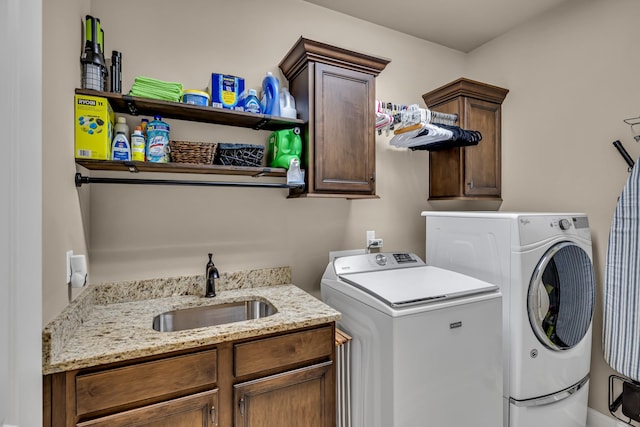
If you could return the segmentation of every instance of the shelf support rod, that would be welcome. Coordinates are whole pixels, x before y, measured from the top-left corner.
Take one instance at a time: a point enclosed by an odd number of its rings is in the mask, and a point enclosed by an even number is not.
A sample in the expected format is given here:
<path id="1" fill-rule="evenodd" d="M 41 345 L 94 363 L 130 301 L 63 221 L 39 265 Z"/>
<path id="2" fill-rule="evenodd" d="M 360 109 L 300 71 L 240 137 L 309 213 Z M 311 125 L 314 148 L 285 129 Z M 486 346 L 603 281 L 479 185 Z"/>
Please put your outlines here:
<path id="1" fill-rule="evenodd" d="M 181 180 L 168 180 L 162 179 L 158 180 L 152 179 L 124 178 L 105 178 L 84 176 L 79 172 L 75 174 L 75 183 L 76 187 L 80 187 L 84 184 L 98 183 L 103 184 L 126 184 L 149 185 L 164 185 L 187 186 L 210 186 L 233 187 L 275 188 L 284 188 L 288 189 L 295 188 L 299 188 L 300 186 L 276 183 L 266 183 L 258 182 L 254 183 L 248 182 L 205 181 Z"/>

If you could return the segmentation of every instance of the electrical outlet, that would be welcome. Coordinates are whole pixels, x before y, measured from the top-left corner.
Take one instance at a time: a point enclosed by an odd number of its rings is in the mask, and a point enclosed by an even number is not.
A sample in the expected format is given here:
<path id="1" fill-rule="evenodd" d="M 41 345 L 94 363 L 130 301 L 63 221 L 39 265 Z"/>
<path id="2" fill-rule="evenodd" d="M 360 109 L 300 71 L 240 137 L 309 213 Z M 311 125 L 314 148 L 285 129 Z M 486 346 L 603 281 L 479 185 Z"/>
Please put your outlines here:
<path id="1" fill-rule="evenodd" d="M 71 258 L 73 255 L 73 250 L 70 250 L 66 252 L 66 279 L 65 284 L 69 284 L 71 281 L 71 274 L 72 276 L 71 267 Z"/>
<path id="2" fill-rule="evenodd" d="M 375 238 L 373 239 L 368 239 L 367 243 L 367 247 L 370 248 L 381 248 L 383 245 L 383 239 L 379 238 Z"/>
<path id="3" fill-rule="evenodd" d="M 369 247 L 369 242 L 374 239 L 375 239 L 375 231 L 373 230 L 368 230 L 367 232 L 366 230 L 365 247 Z"/>

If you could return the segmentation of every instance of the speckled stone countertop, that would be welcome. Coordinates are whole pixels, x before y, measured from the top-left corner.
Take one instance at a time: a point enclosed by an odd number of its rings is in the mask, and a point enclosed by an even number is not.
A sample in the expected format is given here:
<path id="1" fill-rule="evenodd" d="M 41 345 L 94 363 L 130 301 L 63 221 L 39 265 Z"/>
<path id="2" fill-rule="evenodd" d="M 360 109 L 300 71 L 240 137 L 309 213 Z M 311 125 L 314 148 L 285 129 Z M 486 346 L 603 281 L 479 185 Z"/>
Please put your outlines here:
<path id="1" fill-rule="evenodd" d="M 234 273 L 222 273 L 216 284 L 217 297 L 204 299 L 204 276 L 192 276 L 91 285 L 59 315 L 43 329 L 43 374 L 48 374 L 208 345 L 239 339 L 253 337 L 331 322 L 340 319 L 340 314 L 316 298 L 290 283 L 290 267 L 281 267 L 272 269 L 252 270 Z M 157 332 L 152 327 L 153 317 L 161 313 L 183 308 L 218 304 L 240 301 L 256 298 L 269 302 L 277 309 L 277 313 L 269 317 L 189 330 L 172 332 Z"/>

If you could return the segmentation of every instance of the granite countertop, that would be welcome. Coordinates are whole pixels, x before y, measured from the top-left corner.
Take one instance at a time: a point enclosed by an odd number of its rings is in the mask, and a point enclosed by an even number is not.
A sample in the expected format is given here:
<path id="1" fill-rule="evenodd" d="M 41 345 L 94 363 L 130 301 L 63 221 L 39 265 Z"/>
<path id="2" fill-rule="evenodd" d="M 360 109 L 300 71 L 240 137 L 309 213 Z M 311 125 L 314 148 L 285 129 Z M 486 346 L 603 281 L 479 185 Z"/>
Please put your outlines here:
<path id="1" fill-rule="evenodd" d="M 213 298 L 203 298 L 204 276 L 193 276 L 91 285 L 59 315 L 43 329 L 43 371 L 44 375 L 180 350 L 189 349 L 228 341 L 265 335 L 334 321 L 340 319 L 340 313 L 291 283 L 289 266 L 271 269 L 251 270 L 234 273 L 222 273 L 216 284 L 217 296 Z M 176 309 L 241 301 L 249 299 L 257 299 L 269 302 L 277 309 L 277 313 L 269 317 L 189 330 L 172 332 L 157 332 L 152 327 L 153 318 L 158 314 Z"/>

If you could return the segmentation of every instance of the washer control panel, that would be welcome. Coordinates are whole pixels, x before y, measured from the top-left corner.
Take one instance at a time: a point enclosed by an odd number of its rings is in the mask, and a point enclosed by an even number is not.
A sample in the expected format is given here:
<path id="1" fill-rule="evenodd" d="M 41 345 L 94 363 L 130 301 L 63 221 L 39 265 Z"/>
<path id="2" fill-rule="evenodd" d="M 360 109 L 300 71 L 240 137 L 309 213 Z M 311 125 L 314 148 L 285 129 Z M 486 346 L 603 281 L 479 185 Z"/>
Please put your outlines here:
<path id="1" fill-rule="evenodd" d="M 335 271 L 337 275 L 373 271 L 377 271 L 402 268 L 407 268 L 427 265 L 418 256 L 412 253 L 404 252 L 393 253 L 385 252 L 383 253 L 374 253 L 341 257 L 335 259 L 333 263 Z"/>

